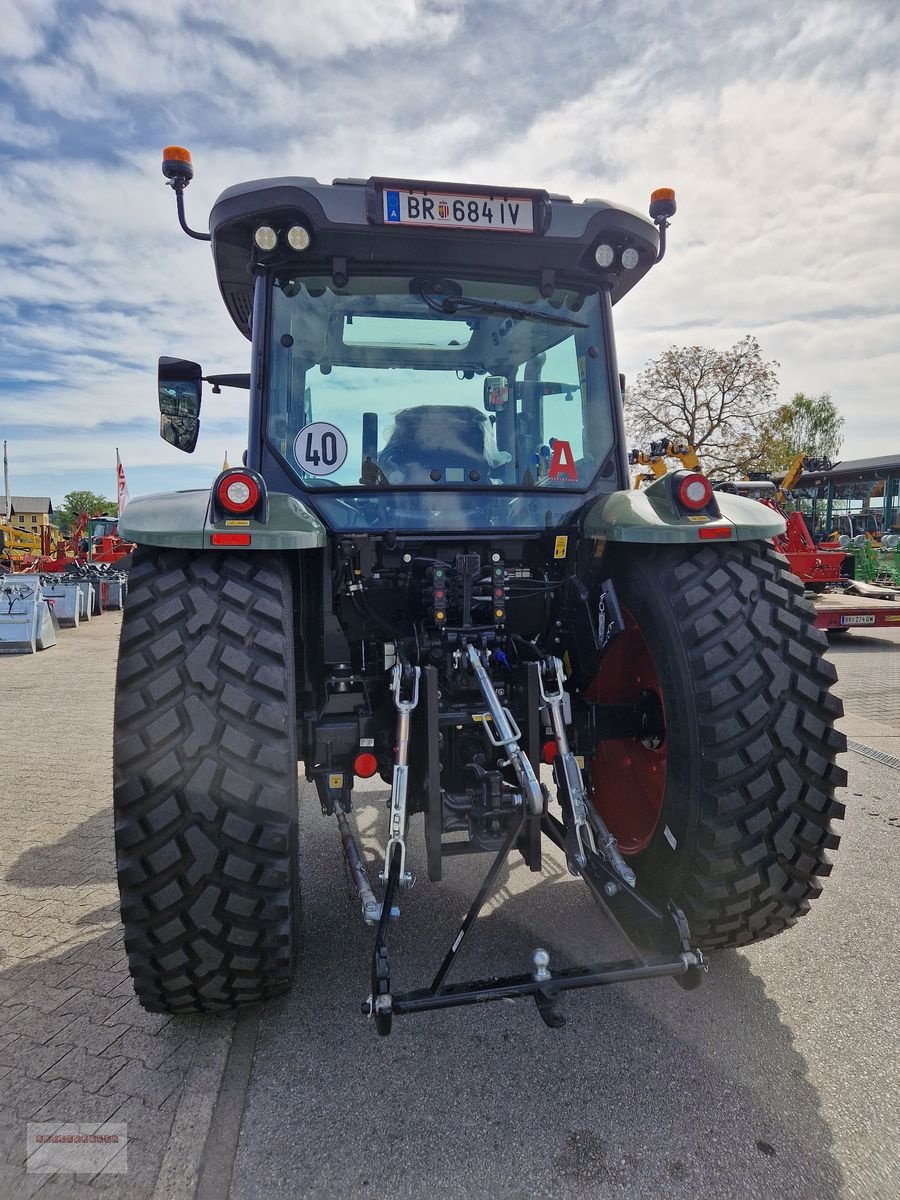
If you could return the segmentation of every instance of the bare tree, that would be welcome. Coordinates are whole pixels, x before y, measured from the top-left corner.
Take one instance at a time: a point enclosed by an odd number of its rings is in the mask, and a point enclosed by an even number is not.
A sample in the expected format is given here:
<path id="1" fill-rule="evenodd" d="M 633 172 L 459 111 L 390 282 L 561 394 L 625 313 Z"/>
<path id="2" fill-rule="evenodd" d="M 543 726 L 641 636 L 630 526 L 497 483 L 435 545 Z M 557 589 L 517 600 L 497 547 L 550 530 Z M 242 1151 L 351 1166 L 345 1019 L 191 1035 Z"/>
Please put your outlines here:
<path id="1" fill-rule="evenodd" d="M 726 351 L 701 346 L 671 347 L 645 367 L 625 396 L 626 428 L 635 445 L 642 446 L 661 437 L 688 441 L 698 453 L 705 473 L 722 474 L 755 470 L 760 457 L 760 436 L 774 413 L 778 362 L 764 362 L 757 340 L 749 334 Z"/>

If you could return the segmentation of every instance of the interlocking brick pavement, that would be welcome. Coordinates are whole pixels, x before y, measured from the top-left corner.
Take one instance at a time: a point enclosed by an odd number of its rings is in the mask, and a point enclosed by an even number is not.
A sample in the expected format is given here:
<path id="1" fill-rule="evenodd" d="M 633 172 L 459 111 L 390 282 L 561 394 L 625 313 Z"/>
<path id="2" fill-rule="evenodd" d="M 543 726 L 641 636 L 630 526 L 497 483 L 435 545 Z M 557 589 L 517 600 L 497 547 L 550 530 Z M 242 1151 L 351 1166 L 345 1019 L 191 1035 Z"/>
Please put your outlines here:
<path id="1" fill-rule="evenodd" d="M 134 998 L 123 949 L 114 872 L 111 800 L 111 728 L 119 615 L 108 614 L 76 630 L 62 631 L 58 646 L 37 656 L 0 657 L 0 992 L 0 1197 L 76 1200 L 80 1197 L 151 1197 L 167 1147 L 170 1152 L 164 1191 L 178 1178 L 181 1195 L 191 1195 L 195 1177 L 171 1163 L 171 1136 L 178 1113 L 209 1104 L 208 1048 L 195 1059 L 202 1021 L 145 1013 Z M 851 733 L 865 742 L 864 729 L 886 721 L 884 732 L 900 736 L 900 631 L 878 637 L 854 632 L 828 652 L 837 665 L 849 720 L 863 723 Z M 65 1122 L 128 1122 L 128 1175 L 26 1174 L 25 1123 L 29 1120 Z M 191 1096 L 193 1078 L 202 1079 L 203 1095 Z M 230 1029 L 231 1018 L 215 1018 Z"/>
<path id="2" fill-rule="evenodd" d="M 838 670 L 839 679 L 838 690 L 844 701 L 846 712 L 853 717 L 864 718 L 885 726 L 900 734 L 900 630 L 884 628 L 856 629 L 830 643 L 828 654 Z"/>
<path id="3" fill-rule="evenodd" d="M 114 870 L 111 792 L 111 730 L 119 615 L 110 613 L 76 630 L 63 630 L 57 647 L 37 655 L 0 658 L 0 946 L 0 1197 L 143 1197 L 152 1194 L 193 1063 L 200 1023 L 145 1012 L 135 1000 L 123 949 Z M 27 1174 L 25 1128 L 27 1120 L 69 1122 L 128 1122 L 128 1175 Z"/>

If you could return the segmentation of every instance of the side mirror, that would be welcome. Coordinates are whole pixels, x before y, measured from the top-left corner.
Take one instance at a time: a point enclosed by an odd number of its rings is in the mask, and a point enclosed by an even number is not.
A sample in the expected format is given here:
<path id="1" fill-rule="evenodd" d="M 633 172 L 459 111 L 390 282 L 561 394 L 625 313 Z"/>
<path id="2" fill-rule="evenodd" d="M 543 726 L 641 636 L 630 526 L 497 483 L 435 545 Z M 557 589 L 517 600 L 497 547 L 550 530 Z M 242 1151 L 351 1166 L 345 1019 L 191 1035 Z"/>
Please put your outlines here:
<path id="1" fill-rule="evenodd" d="M 497 413 L 505 410 L 509 401 L 509 386 L 507 376 L 489 376 L 484 380 L 483 391 L 483 408 L 490 413 Z"/>
<path id="2" fill-rule="evenodd" d="M 202 380 L 202 369 L 199 364 L 190 361 L 166 357 L 160 357 L 158 365 L 158 398 L 160 414 L 160 436 L 170 444 L 187 453 L 194 452 L 199 434 Z"/>

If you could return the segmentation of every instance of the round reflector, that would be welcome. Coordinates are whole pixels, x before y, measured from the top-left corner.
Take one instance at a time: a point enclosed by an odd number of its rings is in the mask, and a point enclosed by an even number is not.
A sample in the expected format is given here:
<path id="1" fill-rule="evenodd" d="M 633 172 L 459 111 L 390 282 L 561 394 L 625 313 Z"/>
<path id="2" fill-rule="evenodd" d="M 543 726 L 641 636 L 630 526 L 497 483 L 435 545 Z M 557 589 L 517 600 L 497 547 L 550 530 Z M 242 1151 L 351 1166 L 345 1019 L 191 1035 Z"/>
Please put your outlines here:
<path id="1" fill-rule="evenodd" d="M 358 777 L 367 778 L 374 776 L 378 768 L 377 760 L 374 754 L 367 752 L 362 752 L 356 756 L 354 763 L 354 772 Z"/>
<path id="2" fill-rule="evenodd" d="M 259 487 L 252 477 L 241 474 L 233 474 L 224 477 L 220 482 L 217 489 L 218 500 L 225 509 L 235 513 L 246 512 L 255 506 L 259 498 Z"/>
<path id="3" fill-rule="evenodd" d="M 712 488 L 708 478 L 698 473 L 688 474 L 680 483 L 678 491 L 680 501 L 685 507 L 696 510 L 707 506 L 712 496 Z"/>

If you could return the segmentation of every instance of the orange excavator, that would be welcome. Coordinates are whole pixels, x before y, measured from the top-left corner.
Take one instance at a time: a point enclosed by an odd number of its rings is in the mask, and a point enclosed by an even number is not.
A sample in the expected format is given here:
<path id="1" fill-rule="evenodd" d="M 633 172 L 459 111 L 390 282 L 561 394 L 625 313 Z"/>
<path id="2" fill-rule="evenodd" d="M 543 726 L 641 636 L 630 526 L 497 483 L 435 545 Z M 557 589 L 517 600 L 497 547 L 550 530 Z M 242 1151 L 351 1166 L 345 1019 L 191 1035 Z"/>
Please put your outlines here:
<path id="1" fill-rule="evenodd" d="M 700 470 L 700 461 L 693 447 L 685 441 L 673 441 L 666 437 L 650 443 L 648 452 L 633 448 L 629 453 L 628 460 L 630 466 L 648 467 L 650 471 L 638 471 L 634 478 L 633 489 L 638 489 L 646 483 L 650 483 L 666 474 L 668 469 L 666 459 L 677 458 L 685 469 Z"/>

